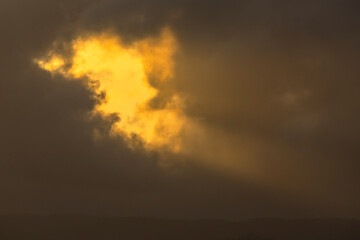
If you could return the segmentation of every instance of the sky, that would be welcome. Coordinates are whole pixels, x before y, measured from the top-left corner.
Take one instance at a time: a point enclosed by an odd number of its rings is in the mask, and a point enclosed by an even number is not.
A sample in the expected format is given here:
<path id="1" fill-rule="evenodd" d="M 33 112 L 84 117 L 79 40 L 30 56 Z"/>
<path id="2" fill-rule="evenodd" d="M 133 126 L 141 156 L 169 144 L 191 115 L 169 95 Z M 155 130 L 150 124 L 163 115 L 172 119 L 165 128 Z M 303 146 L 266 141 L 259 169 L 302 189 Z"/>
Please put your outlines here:
<path id="1" fill-rule="evenodd" d="M 0 214 L 70 214 L 161 217 L 172 218 L 212 218 L 239 219 L 256 217 L 317 218 L 360 218 L 360 171 L 360 151 L 358 145 L 360 137 L 360 73 L 358 65 L 360 59 L 359 2 L 354 0 L 287 0 L 226 0 L 222 1 L 178 0 L 57 0 L 1 0 L 0 5 L 0 65 L 0 195 Z"/>

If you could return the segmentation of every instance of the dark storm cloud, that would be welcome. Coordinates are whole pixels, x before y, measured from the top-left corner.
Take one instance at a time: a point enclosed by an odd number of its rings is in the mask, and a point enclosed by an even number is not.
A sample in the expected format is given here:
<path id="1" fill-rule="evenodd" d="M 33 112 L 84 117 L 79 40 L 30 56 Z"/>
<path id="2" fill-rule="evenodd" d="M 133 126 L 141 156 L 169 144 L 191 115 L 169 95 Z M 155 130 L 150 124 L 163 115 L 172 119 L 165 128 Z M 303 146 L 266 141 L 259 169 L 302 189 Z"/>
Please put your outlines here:
<path id="1" fill-rule="evenodd" d="M 70 213 L 177 216 L 182 217 L 311 216 L 359 216 L 360 210 L 357 204 L 360 200 L 356 185 L 360 182 L 357 142 L 360 136 L 358 123 L 360 119 L 358 87 L 359 37 L 357 27 L 360 21 L 357 12 L 359 5 L 356 1 L 117 1 L 12 1 L 0 2 L 1 55 L 0 90 L 0 141 L 1 147 L 0 174 L 0 212 Z M 201 119 L 203 125 L 222 133 L 210 135 L 217 139 L 205 146 L 222 146 L 223 142 L 231 142 L 230 153 L 234 159 L 245 157 L 237 154 L 236 148 L 243 148 L 255 155 L 259 170 L 255 182 L 234 180 L 192 161 L 176 156 L 169 156 L 166 163 L 173 162 L 167 169 L 161 169 L 162 155 L 129 150 L 121 139 L 105 138 L 94 143 L 92 133 L 95 127 L 104 131 L 111 125 L 111 119 L 85 119 L 84 114 L 93 108 L 95 101 L 91 93 L 81 83 L 68 81 L 39 70 L 32 60 L 46 52 L 55 40 L 69 39 L 83 31 L 100 31 L 106 28 L 116 29 L 127 41 L 156 34 L 165 26 L 169 26 L 177 37 L 180 47 L 176 60 L 176 76 L 173 84 L 188 97 L 187 111 L 190 116 Z"/>

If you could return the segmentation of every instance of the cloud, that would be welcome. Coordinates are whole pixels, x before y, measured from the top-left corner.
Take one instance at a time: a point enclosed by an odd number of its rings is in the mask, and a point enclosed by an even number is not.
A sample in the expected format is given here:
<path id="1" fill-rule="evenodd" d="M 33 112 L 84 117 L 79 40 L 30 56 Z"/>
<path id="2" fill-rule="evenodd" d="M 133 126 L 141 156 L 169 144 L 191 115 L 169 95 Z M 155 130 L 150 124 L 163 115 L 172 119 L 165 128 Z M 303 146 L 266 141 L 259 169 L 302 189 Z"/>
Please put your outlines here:
<path id="1" fill-rule="evenodd" d="M 1 166 L 0 170 L 2 199 L 0 204 L 1 212 L 71 213 L 205 217 L 272 216 L 355 216 L 359 215 L 357 184 L 359 180 L 358 163 L 359 110 L 357 89 L 359 73 L 357 65 L 359 36 L 356 26 L 359 21 L 356 1 L 236 1 L 207 1 L 206 6 L 200 1 L 62 1 L 58 3 L 39 1 L 4 1 L 0 2 L 2 38 L 0 97 L 0 105 L 3 113 L 0 120 Z M 179 46 L 175 61 L 173 80 L 155 86 L 161 94 L 150 103 L 150 107 L 162 106 L 174 92 L 186 97 L 183 112 L 198 127 L 188 129 L 184 134 L 189 153 L 166 155 L 167 160 L 158 152 L 132 151 L 121 137 L 111 138 L 105 137 L 100 141 L 93 141 L 93 129 L 97 129 L 104 137 L 118 119 L 112 115 L 94 117 L 90 120 L 83 117 L 99 104 L 93 91 L 79 81 L 68 81 L 61 75 L 52 76 L 36 66 L 32 60 L 46 55 L 54 41 L 68 43 L 88 32 L 98 32 L 110 28 L 128 46 L 143 39 L 159 37 L 164 26 L 169 26 Z M 168 167 L 159 169 L 159 163 Z M 162 89 L 174 89 L 168 92 Z"/>
<path id="2" fill-rule="evenodd" d="M 93 110 L 92 115 L 100 114 L 104 117 L 115 114 L 119 116 L 118 121 L 114 122 L 110 134 L 120 134 L 129 142 L 129 146 L 134 145 L 134 138 L 138 139 L 148 151 L 165 147 L 174 152 L 181 151 L 180 133 L 187 120 L 181 108 L 181 100 L 179 96 L 173 95 L 166 99 L 161 107 L 151 108 L 149 103 L 162 94 L 157 86 L 172 78 L 174 65 L 172 58 L 176 48 L 176 42 L 170 30 L 165 28 L 159 38 L 149 38 L 133 43 L 129 46 L 124 45 L 119 37 L 110 33 L 100 33 L 75 39 L 72 44 L 73 56 L 68 60 L 70 67 L 65 64 L 65 58 L 57 55 L 52 50 L 44 60 L 35 60 L 39 67 L 54 74 L 61 74 L 67 78 L 77 80 L 86 79 L 86 87 L 92 91 L 97 98 L 98 103 Z"/>

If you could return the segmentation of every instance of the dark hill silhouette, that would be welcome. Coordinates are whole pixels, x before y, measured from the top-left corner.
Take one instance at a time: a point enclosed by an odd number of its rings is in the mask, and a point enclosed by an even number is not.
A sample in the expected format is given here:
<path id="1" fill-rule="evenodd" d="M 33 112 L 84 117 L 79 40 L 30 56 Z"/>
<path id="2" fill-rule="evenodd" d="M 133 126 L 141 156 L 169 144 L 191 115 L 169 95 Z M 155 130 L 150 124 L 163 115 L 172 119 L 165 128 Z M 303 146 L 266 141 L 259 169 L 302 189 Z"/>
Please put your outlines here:
<path id="1" fill-rule="evenodd" d="M 110 239 L 135 240 L 169 239 L 173 240 L 182 239 L 206 239 L 239 240 L 320 240 L 324 239 L 329 240 L 360 240 L 360 220 L 330 219 L 299 219 L 295 220 L 275 219 L 256 219 L 245 221 L 201 220 L 181 220 L 171 219 L 137 218 L 101 217 L 85 216 L 54 216 L 12 215 L 10 216 L 0 216 L 0 239 L 8 240 L 23 239 L 30 240 L 34 239 L 39 240 L 45 239 L 58 240 L 93 240 L 97 239 L 106 240 Z"/>

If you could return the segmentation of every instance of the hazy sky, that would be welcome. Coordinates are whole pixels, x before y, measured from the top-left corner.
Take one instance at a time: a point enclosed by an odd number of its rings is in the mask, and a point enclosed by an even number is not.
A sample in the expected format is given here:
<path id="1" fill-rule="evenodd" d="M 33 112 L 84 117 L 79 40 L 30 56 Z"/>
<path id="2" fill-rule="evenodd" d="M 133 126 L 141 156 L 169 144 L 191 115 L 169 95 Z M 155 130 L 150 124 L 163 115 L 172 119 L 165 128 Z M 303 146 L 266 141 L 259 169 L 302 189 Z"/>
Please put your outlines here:
<path id="1" fill-rule="evenodd" d="M 0 68 L 0 213 L 81 214 L 201 218 L 292 217 L 360 217 L 360 149 L 358 145 L 360 137 L 360 71 L 358 65 L 360 61 L 359 2 L 354 0 L 246 0 L 242 1 L 158 0 L 52 0 L 1 0 L 0 5 Z M 89 38 L 108 43 L 100 55 L 80 55 Z M 126 89 L 123 84 L 135 84 L 135 80 L 140 80 L 134 89 L 141 89 L 130 98 L 120 98 L 111 105 L 113 99 Z M 49 71 L 49 66 L 39 64 L 40 59 L 48 63 L 55 54 L 62 61 L 60 70 Z M 75 56 L 84 56 L 77 66 Z M 152 126 L 162 120 L 161 129 Z M 135 127 L 131 125 L 135 118 L 140 123 Z M 89 44 L 91 52 L 98 49 Z M 124 119 L 131 119 L 127 126 Z M 109 103 L 101 107 L 102 101 Z"/>

